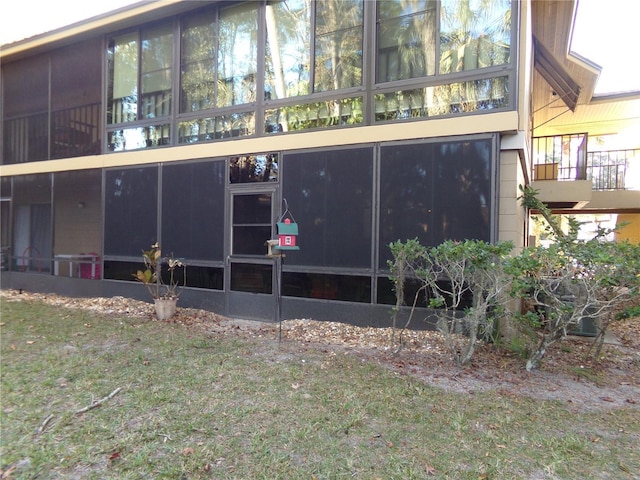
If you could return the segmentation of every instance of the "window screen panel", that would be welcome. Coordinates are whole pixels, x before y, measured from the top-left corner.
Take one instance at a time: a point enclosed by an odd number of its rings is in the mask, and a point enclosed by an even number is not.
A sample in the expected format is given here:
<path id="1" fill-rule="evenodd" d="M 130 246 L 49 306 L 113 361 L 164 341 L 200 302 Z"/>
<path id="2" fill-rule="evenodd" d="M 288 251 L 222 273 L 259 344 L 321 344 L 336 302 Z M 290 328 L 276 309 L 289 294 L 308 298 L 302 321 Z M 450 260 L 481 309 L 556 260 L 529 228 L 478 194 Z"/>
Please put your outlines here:
<path id="1" fill-rule="evenodd" d="M 105 199 L 105 214 L 104 245 L 105 255 L 140 256 L 143 249 L 148 250 L 151 245 L 157 241 L 158 168 L 154 166 L 134 169 L 111 170 L 106 172 Z"/>
<path id="2" fill-rule="evenodd" d="M 301 249 L 287 257 L 287 264 L 320 266 L 369 268 L 371 263 L 371 220 L 373 172 L 373 149 L 361 148 L 285 155 L 283 160 L 284 176 L 284 195 L 299 227 L 298 243 Z"/>
<path id="3" fill-rule="evenodd" d="M 162 245 L 165 252 L 173 252 L 175 256 L 195 260 L 210 260 L 223 261 L 224 221 L 225 169 L 225 161 L 210 161 L 196 163 L 168 165 L 163 167 L 162 196 Z"/>
<path id="4" fill-rule="evenodd" d="M 424 245 L 435 246 L 447 239 L 459 240 L 474 239 L 489 241 L 491 237 L 491 173 L 492 147 L 489 138 L 465 141 L 382 146 L 381 151 L 380 194 L 379 268 L 386 269 L 387 263 L 392 257 L 388 246 L 391 242 L 416 238 Z"/>
<path id="5" fill-rule="evenodd" d="M 491 140 L 477 140 L 447 143 L 435 145 L 434 178 L 433 188 L 434 196 L 434 227 L 432 240 L 434 245 L 441 244 L 445 239 L 458 240 L 472 239 L 490 241 L 491 169 Z"/>

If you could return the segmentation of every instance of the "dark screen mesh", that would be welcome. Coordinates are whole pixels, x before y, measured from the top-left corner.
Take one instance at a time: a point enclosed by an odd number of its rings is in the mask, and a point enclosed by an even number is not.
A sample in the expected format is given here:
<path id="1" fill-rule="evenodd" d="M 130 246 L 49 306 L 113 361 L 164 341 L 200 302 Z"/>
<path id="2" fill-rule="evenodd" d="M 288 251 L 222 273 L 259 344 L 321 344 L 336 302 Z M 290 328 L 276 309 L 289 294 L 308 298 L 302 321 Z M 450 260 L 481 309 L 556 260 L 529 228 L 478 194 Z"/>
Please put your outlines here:
<path id="1" fill-rule="evenodd" d="M 283 191 L 290 210 L 299 226 L 298 244 L 301 249 L 287 256 L 287 264 L 322 266 L 371 268 L 371 231 L 373 172 L 373 148 L 362 148 L 334 151 L 288 154 L 283 157 Z"/>
<path id="2" fill-rule="evenodd" d="M 140 256 L 143 249 L 148 250 L 151 245 L 157 241 L 158 168 L 156 166 L 134 169 L 111 170 L 106 172 L 105 199 L 105 214 L 104 247 L 105 255 Z"/>
<path id="3" fill-rule="evenodd" d="M 225 161 L 210 161 L 198 163 L 167 165 L 163 167 L 162 191 L 163 195 L 162 210 L 162 248 L 167 253 L 172 252 L 177 257 L 195 260 L 215 260 L 222 261 L 223 257 L 224 225 Z"/>

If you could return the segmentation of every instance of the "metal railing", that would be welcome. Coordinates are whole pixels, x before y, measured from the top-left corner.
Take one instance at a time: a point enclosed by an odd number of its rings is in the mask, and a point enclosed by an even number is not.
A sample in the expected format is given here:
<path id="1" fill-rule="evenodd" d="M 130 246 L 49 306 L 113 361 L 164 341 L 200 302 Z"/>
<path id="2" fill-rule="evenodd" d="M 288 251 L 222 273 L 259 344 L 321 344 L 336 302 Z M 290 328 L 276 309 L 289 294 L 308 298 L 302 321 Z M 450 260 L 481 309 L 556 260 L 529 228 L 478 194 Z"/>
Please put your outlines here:
<path id="1" fill-rule="evenodd" d="M 562 181 L 591 180 L 593 184 L 593 190 L 640 190 L 640 172 L 637 179 L 631 172 L 632 166 L 640 170 L 640 149 L 630 149 L 588 152 L 586 148 L 588 136 L 586 133 L 545 137 L 534 137 L 533 142 L 533 157 L 534 161 L 532 176 L 534 180 L 553 180 Z"/>
<path id="2" fill-rule="evenodd" d="M 604 191 L 605 190 L 635 190 L 640 189 L 640 178 L 636 179 L 631 178 L 628 174 L 633 161 L 640 169 L 640 149 L 630 149 L 626 150 L 621 150 L 594 152 L 587 152 L 587 179 L 592 180 L 594 190 Z"/>
<path id="3" fill-rule="evenodd" d="M 67 109 L 44 112 L 6 119 L 3 121 L 4 135 L 3 164 L 14 164 L 35 161 L 99 154 L 101 150 L 100 119 L 100 104 L 88 104 Z"/>

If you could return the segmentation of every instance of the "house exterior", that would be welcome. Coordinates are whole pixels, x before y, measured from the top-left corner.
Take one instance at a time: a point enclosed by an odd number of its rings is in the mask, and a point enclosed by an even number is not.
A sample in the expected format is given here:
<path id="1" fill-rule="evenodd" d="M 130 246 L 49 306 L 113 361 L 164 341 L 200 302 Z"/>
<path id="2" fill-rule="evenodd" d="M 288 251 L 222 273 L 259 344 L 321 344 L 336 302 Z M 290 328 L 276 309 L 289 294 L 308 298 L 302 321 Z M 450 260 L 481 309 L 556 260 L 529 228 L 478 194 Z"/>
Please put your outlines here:
<path id="1" fill-rule="evenodd" d="M 180 304 L 232 316 L 270 320 L 280 308 L 282 318 L 314 318 L 386 326 L 395 299 L 387 265 L 390 241 L 418 238 L 425 244 L 435 245 L 446 239 L 512 240 L 519 249 L 529 242 L 528 213 L 518 205 L 519 185 L 542 184 L 544 199 L 560 211 L 586 208 L 596 200 L 585 173 L 588 167 L 573 157 L 545 156 L 550 174 L 533 159 L 560 135 L 591 134 L 592 124 L 571 121 L 590 109 L 598 67 L 567 55 L 568 37 L 576 3 L 561 1 L 430 1 L 296 0 L 235 2 L 166 0 L 139 4 L 2 47 L 0 61 L 2 87 L 0 187 L 2 266 L 1 287 L 79 296 L 122 296 L 146 299 L 146 291 L 132 279 L 141 262 L 141 252 L 155 242 L 188 264 L 187 285 Z M 267 256 L 267 241 L 276 239 L 285 204 L 295 219 L 295 247 L 282 257 Z M 624 214 L 635 220 L 640 202 L 633 191 L 627 203 L 615 199 L 590 207 Z M 617 104 L 638 107 L 637 94 L 603 101 L 612 110 Z M 553 119 L 553 108 L 569 109 L 569 114 Z M 607 134 L 622 127 L 615 117 Z M 560 97 L 549 107 L 548 97 Z"/>

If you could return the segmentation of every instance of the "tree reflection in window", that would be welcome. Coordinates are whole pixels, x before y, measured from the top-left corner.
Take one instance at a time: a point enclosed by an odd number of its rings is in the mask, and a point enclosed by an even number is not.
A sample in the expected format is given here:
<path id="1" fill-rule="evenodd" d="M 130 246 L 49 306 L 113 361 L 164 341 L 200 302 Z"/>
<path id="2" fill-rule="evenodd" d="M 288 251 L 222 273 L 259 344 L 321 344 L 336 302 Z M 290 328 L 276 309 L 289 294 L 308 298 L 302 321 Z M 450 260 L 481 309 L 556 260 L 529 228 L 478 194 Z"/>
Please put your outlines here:
<path id="1" fill-rule="evenodd" d="M 471 0 L 442 0 L 440 19 L 441 26 L 440 65 L 440 74 L 444 74 L 471 70 L 510 63 L 511 18 L 511 0 L 493 0 L 489 1 Z"/>
<path id="2" fill-rule="evenodd" d="M 363 0 L 328 0 L 316 3 L 315 69 L 314 92 L 329 91 L 358 86 L 362 84 L 363 52 Z"/>
<path id="3" fill-rule="evenodd" d="M 230 158 L 230 183 L 234 184 L 241 183 L 274 182 L 278 181 L 278 154 L 259 154 L 257 155 L 248 155 L 233 157 Z"/>
<path id="4" fill-rule="evenodd" d="M 277 99 L 309 94 L 309 70 L 311 49 L 310 45 L 311 39 L 310 31 L 311 23 L 311 0 L 287 0 L 285 1 L 271 1 L 266 6 L 266 28 L 267 34 L 265 76 L 265 100 Z"/>
<path id="5" fill-rule="evenodd" d="M 432 0 L 417 0 L 402 2 L 378 2 L 377 40 L 378 44 L 377 83 L 435 75 L 436 41 L 436 2 Z"/>

